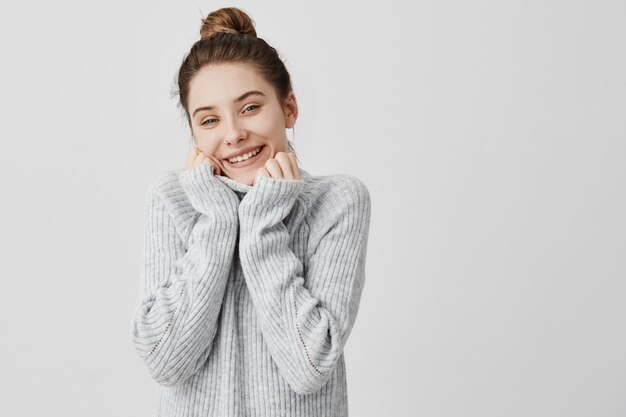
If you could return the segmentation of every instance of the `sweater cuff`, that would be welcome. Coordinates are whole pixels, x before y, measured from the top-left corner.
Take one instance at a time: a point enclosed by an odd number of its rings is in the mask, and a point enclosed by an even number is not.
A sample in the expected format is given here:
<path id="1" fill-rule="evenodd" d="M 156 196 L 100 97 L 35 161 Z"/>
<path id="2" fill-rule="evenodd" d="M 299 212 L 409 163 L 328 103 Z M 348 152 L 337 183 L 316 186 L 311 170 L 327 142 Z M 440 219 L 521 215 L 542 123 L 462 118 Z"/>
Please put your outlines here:
<path id="1" fill-rule="evenodd" d="M 256 183 L 241 201 L 241 204 L 252 206 L 275 206 L 288 208 L 292 207 L 304 183 L 303 179 L 290 179 L 276 178 L 260 175 L 256 177 Z"/>
<path id="2" fill-rule="evenodd" d="M 178 175 L 181 186 L 187 195 L 193 207 L 199 212 L 206 215 L 216 215 L 220 217 L 227 218 L 237 217 L 237 212 L 239 200 L 235 193 L 224 185 L 214 174 L 214 167 L 209 162 L 183 171 Z"/>

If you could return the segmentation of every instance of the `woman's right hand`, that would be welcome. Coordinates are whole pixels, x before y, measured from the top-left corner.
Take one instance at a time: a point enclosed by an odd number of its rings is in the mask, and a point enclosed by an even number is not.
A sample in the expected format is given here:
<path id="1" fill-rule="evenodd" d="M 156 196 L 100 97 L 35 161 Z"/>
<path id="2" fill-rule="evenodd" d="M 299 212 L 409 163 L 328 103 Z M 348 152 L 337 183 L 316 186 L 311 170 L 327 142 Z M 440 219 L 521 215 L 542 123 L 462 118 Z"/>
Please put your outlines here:
<path id="1" fill-rule="evenodd" d="M 204 154 L 200 149 L 194 146 L 190 151 L 187 156 L 185 164 L 185 170 L 190 170 L 190 169 L 200 165 L 210 163 L 213 167 L 214 171 L 214 175 L 221 175 L 221 167 L 219 162 L 215 157 Z"/>
<path id="2" fill-rule="evenodd" d="M 216 157 L 204 154 L 200 149 L 194 147 L 188 153 L 184 170 L 178 174 L 179 181 L 193 208 L 198 212 L 212 218 L 218 217 L 223 220 L 237 222 L 239 199 L 235 192 L 217 178 L 223 171 L 220 161 Z M 210 164 L 213 168 L 213 173 L 203 169 L 199 171 L 192 172 L 193 168 L 205 165 Z"/>

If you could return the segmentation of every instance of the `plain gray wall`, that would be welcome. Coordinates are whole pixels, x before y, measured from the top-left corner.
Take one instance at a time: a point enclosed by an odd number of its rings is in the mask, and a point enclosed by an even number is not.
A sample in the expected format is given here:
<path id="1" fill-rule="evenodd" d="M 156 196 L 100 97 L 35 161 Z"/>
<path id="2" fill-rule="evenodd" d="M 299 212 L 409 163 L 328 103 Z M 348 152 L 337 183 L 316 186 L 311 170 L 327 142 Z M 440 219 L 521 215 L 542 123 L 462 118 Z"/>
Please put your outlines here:
<path id="1" fill-rule="evenodd" d="M 145 191 L 148 183 L 164 170 L 182 167 L 189 143 L 188 130 L 171 95 L 176 71 L 189 47 L 199 38 L 200 17 L 221 6 L 238 5 L 256 20 L 258 34 L 279 50 L 291 72 L 300 109 L 294 142 L 303 167 L 313 174 L 351 173 L 370 186 L 372 209 L 366 284 L 356 325 L 345 349 L 351 416 L 499 417 L 504 416 L 626 416 L 626 80 L 626 4 L 621 1 L 387 1 L 383 3 L 243 1 L 236 3 L 176 1 L 99 2 L 68 1 L 2 2 L 0 8 L 1 218 L 2 290 L 0 333 L 2 394 L 1 416 L 150 416 L 156 387 L 130 343 L 131 318 L 138 301 Z"/>

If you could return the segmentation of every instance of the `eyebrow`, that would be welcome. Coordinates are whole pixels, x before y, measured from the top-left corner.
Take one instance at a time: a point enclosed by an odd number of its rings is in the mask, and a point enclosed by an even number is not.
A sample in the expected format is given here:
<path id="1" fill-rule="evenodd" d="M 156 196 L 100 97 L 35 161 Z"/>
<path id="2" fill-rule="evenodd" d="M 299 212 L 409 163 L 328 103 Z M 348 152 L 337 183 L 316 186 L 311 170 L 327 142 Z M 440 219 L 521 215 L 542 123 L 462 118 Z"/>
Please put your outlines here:
<path id="1" fill-rule="evenodd" d="M 257 95 L 265 97 L 265 94 L 260 91 L 254 90 L 245 93 L 240 96 L 233 101 L 233 103 L 238 103 L 253 95 Z M 213 106 L 203 106 L 205 107 L 200 107 L 194 110 L 192 117 L 194 117 L 195 116 L 197 112 L 204 110 L 211 110 L 215 107 Z"/>

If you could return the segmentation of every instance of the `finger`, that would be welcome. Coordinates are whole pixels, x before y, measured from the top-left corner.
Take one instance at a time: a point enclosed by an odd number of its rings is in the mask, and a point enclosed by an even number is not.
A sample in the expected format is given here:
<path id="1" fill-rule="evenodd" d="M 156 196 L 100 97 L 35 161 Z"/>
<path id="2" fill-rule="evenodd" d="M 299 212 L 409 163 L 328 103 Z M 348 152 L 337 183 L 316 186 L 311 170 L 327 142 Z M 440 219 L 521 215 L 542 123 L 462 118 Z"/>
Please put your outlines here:
<path id="1" fill-rule="evenodd" d="M 253 186 L 256 185 L 258 175 L 259 176 L 264 176 L 269 177 L 270 175 L 269 173 L 265 167 L 262 167 L 258 169 L 253 182 Z"/>
<path id="2" fill-rule="evenodd" d="M 273 158 L 272 159 L 268 159 L 264 165 L 264 167 L 268 172 L 271 177 L 276 178 L 283 178 L 283 174 L 279 164 L 277 160 Z"/>
<path id="3" fill-rule="evenodd" d="M 292 171 L 294 175 L 294 179 L 300 179 L 300 171 L 296 157 L 295 152 L 292 151 L 288 153 L 288 156 L 291 162 L 292 170 Z"/>
<path id="4" fill-rule="evenodd" d="M 292 165 L 291 161 L 287 153 L 283 152 L 278 152 L 275 157 L 280 166 L 284 179 L 294 179 L 294 174 L 293 174 L 291 165 Z"/>
<path id="5" fill-rule="evenodd" d="M 214 168 L 214 174 L 217 175 L 221 175 L 222 170 L 222 166 L 220 162 L 215 157 L 211 155 L 207 155 L 207 156 L 210 160 Z"/>
<path id="6" fill-rule="evenodd" d="M 207 157 L 203 154 L 205 153 L 200 152 L 196 157 L 194 161 L 193 166 L 194 167 L 201 165 L 206 158 Z"/>
<path id="7" fill-rule="evenodd" d="M 269 177 L 271 175 L 265 167 L 262 167 L 258 169 L 256 175 L 267 176 Z"/>

